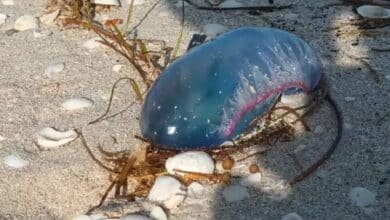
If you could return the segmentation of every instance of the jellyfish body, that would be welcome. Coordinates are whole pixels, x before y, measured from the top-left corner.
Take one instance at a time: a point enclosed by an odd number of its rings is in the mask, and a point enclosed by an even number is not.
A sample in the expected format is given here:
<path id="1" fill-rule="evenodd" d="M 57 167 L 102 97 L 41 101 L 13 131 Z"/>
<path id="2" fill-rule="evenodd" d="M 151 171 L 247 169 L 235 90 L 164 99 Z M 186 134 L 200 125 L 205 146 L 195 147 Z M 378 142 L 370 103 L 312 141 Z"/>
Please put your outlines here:
<path id="1" fill-rule="evenodd" d="M 290 33 L 281 30 L 270 28 L 264 28 L 244 27 L 225 33 L 214 40 L 194 48 L 167 67 L 148 92 L 142 108 L 140 123 L 142 135 L 157 145 L 175 149 L 192 149 L 202 147 L 215 147 L 228 140 L 233 139 L 244 132 L 252 120 L 268 112 L 275 103 L 280 94 L 289 94 L 312 91 L 317 85 L 321 77 L 321 64 L 311 47 L 301 39 Z"/>

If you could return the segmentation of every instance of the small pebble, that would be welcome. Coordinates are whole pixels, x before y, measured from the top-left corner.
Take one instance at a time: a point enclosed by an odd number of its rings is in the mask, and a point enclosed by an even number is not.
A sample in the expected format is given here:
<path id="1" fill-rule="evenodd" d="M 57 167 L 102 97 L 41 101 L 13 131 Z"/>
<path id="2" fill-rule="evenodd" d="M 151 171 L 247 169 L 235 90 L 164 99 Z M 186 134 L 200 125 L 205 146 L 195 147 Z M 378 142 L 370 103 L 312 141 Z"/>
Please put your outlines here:
<path id="1" fill-rule="evenodd" d="M 0 26 L 4 24 L 6 22 L 7 16 L 8 15 L 4 14 L 0 13 Z"/>
<path id="2" fill-rule="evenodd" d="M 83 47 L 84 47 L 90 50 L 100 47 L 102 44 L 97 41 L 102 40 L 98 37 L 95 38 L 93 38 L 88 40 L 83 43 Z"/>
<path id="3" fill-rule="evenodd" d="M 354 97 L 346 97 L 343 99 L 347 102 L 351 102 L 356 100 L 356 98 Z"/>
<path id="4" fill-rule="evenodd" d="M 219 7 L 224 8 L 228 8 L 241 7 L 243 6 L 242 3 L 238 2 L 234 0 L 228 0 L 226 1 L 225 1 L 219 5 Z"/>
<path id="5" fill-rule="evenodd" d="M 114 72 L 119 72 L 123 66 L 124 65 L 118 64 L 117 64 L 113 66 L 112 69 Z"/>
<path id="6" fill-rule="evenodd" d="M 119 6 L 120 4 L 119 0 L 91 0 L 91 3 L 95 4 L 106 5 Z"/>
<path id="7" fill-rule="evenodd" d="M 152 219 L 146 216 L 134 214 L 131 214 L 127 215 L 120 217 L 120 220 L 152 220 Z"/>
<path id="8" fill-rule="evenodd" d="M 52 63 L 54 64 L 50 64 L 45 70 L 44 75 L 49 77 L 55 74 L 59 73 L 64 70 L 65 66 L 64 63 Z"/>
<path id="9" fill-rule="evenodd" d="M 354 205 L 356 205 L 362 208 L 366 208 L 367 207 L 376 205 L 376 194 L 372 192 L 365 188 L 361 187 L 354 187 L 356 188 L 352 188 L 349 193 L 349 197 Z"/>
<path id="10" fill-rule="evenodd" d="M 283 216 L 281 220 L 303 220 L 302 217 L 297 214 L 298 213 L 292 212 L 294 213 L 290 213 L 284 216 Z"/>
<path id="11" fill-rule="evenodd" d="M 29 162 L 21 158 L 17 155 L 9 155 L 4 158 L 3 161 L 7 166 L 18 169 L 23 167 L 27 165 L 28 165 Z"/>
<path id="12" fill-rule="evenodd" d="M 203 28 L 202 32 L 208 36 L 210 38 L 214 38 L 220 34 L 226 31 L 228 29 L 224 26 L 219 24 L 211 23 L 210 24 L 206 24 Z"/>
<path id="13" fill-rule="evenodd" d="M 151 211 L 150 214 L 149 214 L 152 219 L 157 220 L 166 220 L 168 219 L 166 214 L 162 208 L 158 206 L 154 207 Z"/>
<path id="14" fill-rule="evenodd" d="M 188 151 L 186 152 L 180 153 L 172 157 L 167 159 L 165 166 L 168 172 L 168 173 L 173 175 L 176 173 L 174 169 L 182 170 L 183 171 L 196 172 L 200 173 L 211 174 L 214 172 L 215 165 L 213 160 L 210 156 L 210 155 L 202 151 Z"/>
<path id="15" fill-rule="evenodd" d="M 58 147 L 62 145 L 64 145 L 76 139 L 78 135 L 77 134 L 74 130 L 63 131 L 58 131 L 50 127 L 48 127 L 41 129 L 37 134 L 37 144 L 41 147 L 45 149 L 53 148 L 54 147 Z"/>
<path id="16" fill-rule="evenodd" d="M 240 185 L 247 187 L 252 187 L 259 186 L 261 181 L 262 176 L 263 175 L 259 172 L 251 174 L 250 174 L 246 176 L 241 178 Z"/>
<path id="17" fill-rule="evenodd" d="M 242 186 L 236 185 L 230 185 L 232 186 L 227 186 L 223 191 L 223 196 L 226 201 L 230 202 L 234 202 L 242 200 L 248 197 L 249 197 L 249 193 L 248 193 L 246 188 Z"/>
<path id="18" fill-rule="evenodd" d="M 176 208 L 178 206 L 183 202 L 186 196 L 186 190 L 184 186 L 176 179 L 170 176 L 161 176 L 156 179 L 156 180 L 148 196 L 148 199 L 152 201 L 157 202 L 164 206 L 165 208 L 170 209 Z"/>
<path id="19" fill-rule="evenodd" d="M 77 97 L 79 98 L 71 98 L 66 100 L 62 103 L 62 107 L 69 111 L 92 107 L 94 103 L 93 101 L 87 98 L 81 97 Z"/>
<path id="20" fill-rule="evenodd" d="M 44 38 L 48 36 L 52 35 L 53 32 L 48 30 L 41 30 L 37 29 L 39 30 L 34 30 L 33 32 L 33 36 L 36 38 Z"/>
<path id="21" fill-rule="evenodd" d="M 24 15 L 20 17 L 15 21 L 14 28 L 15 30 L 22 31 L 33 29 L 38 29 L 39 27 L 38 23 L 38 19 L 34 17 L 31 15 Z"/>
<path id="22" fill-rule="evenodd" d="M 54 20 L 55 22 L 55 20 L 58 16 L 60 12 L 60 9 L 58 9 L 54 11 L 43 15 L 39 18 L 41 23 L 42 23 L 49 26 L 55 25 Z"/>
<path id="23" fill-rule="evenodd" d="M 14 0 L 3 0 L 1 1 L 3 5 L 10 6 L 14 5 L 15 4 Z"/>

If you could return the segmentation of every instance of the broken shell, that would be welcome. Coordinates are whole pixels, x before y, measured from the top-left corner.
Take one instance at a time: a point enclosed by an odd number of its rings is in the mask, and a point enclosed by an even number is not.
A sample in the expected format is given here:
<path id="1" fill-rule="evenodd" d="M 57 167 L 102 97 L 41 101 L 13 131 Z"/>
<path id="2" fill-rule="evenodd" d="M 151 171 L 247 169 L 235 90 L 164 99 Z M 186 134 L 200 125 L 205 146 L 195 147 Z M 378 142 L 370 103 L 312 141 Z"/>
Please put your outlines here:
<path id="1" fill-rule="evenodd" d="M 170 209 L 171 209 L 175 208 L 183 202 L 186 196 L 186 190 L 184 186 L 176 179 L 170 176 L 161 176 L 156 179 L 156 180 L 148 196 L 148 199 L 152 201 L 157 202 L 164 206 L 165 208 Z"/>
<path id="2" fill-rule="evenodd" d="M 60 146 L 70 142 L 77 138 L 77 134 L 74 130 L 70 130 L 61 132 L 49 127 L 48 127 L 41 129 L 37 134 L 37 144 L 41 147 L 45 148 L 46 149 Z"/>
<path id="3" fill-rule="evenodd" d="M 176 174 L 175 169 L 183 171 L 195 172 L 199 173 L 212 174 L 214 170 L 214 162 L 210 155 L 204 152 L 200 151 L 190 151 L 182 153 L 176 155 L 172 157 L 167 159 L 165 166 L 168 172 L 168 173 L 173 175 Z"/>
<path id="4" fill-rule="evenodd" d="M 106 5 L 119 6 L 120 4 L 121 3 L 117 0 L 91 0 L 91 3 L 96 4 Z"/>
<path id="5" fill-rule="evenodd" d="M 24 15 L 20 17 L 15 21 L 14 28 L 15 30 L 22 31 L 33 29 L 35 29 L 39 28 L 38 21 L 39 20 L 31 15 Z"/>
<path id="6" fill-rule="evenodd" d="M 4 163 L 8 166 L 14 168 L 21 168 L 27 165 L 28 165 L 28 161 L 25 160 L 21 158 L 17 155 L 12 155 L 14 154 L 7 156 L 4 159 Z"/>
<path id="7" fill-rule="evenodd" d="M 93 106 L 94 102 L 91 100 L 87 98 L 81 97 L 77 97 L 79 98 L 72 98 L 68 99 L 62 103 L 62 107 L 66 109 L 67 110 L 76 110 L 84 108 L 87 108 Z"/>
<path id="8" fill-rule="evenodd" d="M 54 11 L 43 15 L 40 18 L 40 22 L 46 25 L 54 25 L 54 21 L 58 16 L 60 12 L 60 9 L 58 9 Z"/>
<path id="9" fill-rule="evenodd" d="M 357 13 L 361 16 L 365 18 L 376 19 L 386 19 L 390 18 L 390 9 L 387 9 L 379 6 L 373 5 L 364 5 L 357 8 Z"/>

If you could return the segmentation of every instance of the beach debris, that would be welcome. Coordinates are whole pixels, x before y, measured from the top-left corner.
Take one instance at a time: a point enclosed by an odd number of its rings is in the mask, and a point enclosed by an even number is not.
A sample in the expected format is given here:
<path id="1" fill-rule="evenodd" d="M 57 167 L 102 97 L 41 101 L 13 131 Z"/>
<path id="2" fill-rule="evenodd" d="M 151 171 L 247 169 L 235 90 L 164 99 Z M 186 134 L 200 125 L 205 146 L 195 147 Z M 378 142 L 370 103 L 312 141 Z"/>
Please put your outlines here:
<path id="1" fill-rule="evenodd" d="M 14 0 L 2 0 L 1 3 L 6 6 L 11 6 L 15 4 Z"/>
<path id="2" fill-rule="evenodd" d="M 60 9 L 56 9 L 58 10 L 55 10 L 49 13 L 45 14 L 41 16 L 40 17 L 39 19 L 41 23 L 49 26 L 51 25 L 55 25 L 55 20 L 58 16 L 60 12 Z"/>
<path id="3" fill-rule="evenodd" d="M 6 22 L 7 16 L 8 15 L 4 14 L 0 13 L 0 26 L 4 24 Z"/>
<path id="4" fill-rule="evenodd" d="M 33 36 L 36 38 L 44 38 L 53 34 L 53 32 L 49 30 L 48 30 L 37 29 L 33 30 Z"/>
<path id="5" fill-rule="evenodd" d="M 45 76 L 49 77 L 55 74 L 59 73 L 64 70 L 65 66 L 64 63 L 53 63 L 51 64 L 45 69 L 44 74 Z"/>
<path id="6" fill-rule="evenodd" d="M 236 202 L 244 199 L 248 197 L 249 197 L 249 192 L 248 194 L 247 188 L 244 187 L 239 185 L 231 185 L 224 188 L 223 193 L 222 193 L 225 200 L 229 202 Z"/>
<path id="7" fill-rule="evenodd" d="M 50 127 L 48 127 L 41 129 L 37 134 L 37 145 L 43 148 L 44 149 L 48 149 L 61 146 L 66 144 L 76 139 L 78 135 L 77 134 L 73 129 L 72 129 L 65 131 L 59 131 L 55 129 Z"/>
<path id="8" fill-rule="evenodd" d="M 23 31 L 33 29 L 38 29 L 39 27 L 38 20 L 36 17 L 27 14 L 20 17 L 16 20 L 14 25 L 14 29 L 18 31 Z"/>
<path id="9" fill-rule="evenodd" d="M 250 187 L 259 186 L 262 176 L 263 175 L 259 172 L 255 173 L 253 173 L 245 176 L 241 178 L 240 183 L 240 185 L 247 187 Z"/>
<path id="10" fill-rule="evenodd" d="M 152 220 L 152 219 L 146 216 L 135 214 L 131 214 L 127 215 L 120 217 L 120 220 Z"/>
<path id="11" fill-rule="evenodd" d="M 361 208 L 367 208 L 371 206 L 373 206 L 377 204 L 376 198 L 376 194 L 372 192 L 365 188 L 361 187 L 355 187 L 351 189 L 349 193 L 349 197 L 354 205 L 356 205 L 360 207 Z"/>
<path id="12" fill-rule="evenodd" d="M 91 3 L 96 4 L 105 5 L 116 6 L 120 6 L 120 4 L 119 0 L 91 0 Z"/>
<path id="13" fill-rule="evenodd" d="M 197 182 L 192 182 L 187 188 L 188 194 L 189 196 L 194 197 L 194 196 L 202 194 L 204 191 L 204 186 Z"/>
<path id="14" fill-rule="evenodd" d="M 77 97 L 75 98 L 71 98 L 66 100 L 62 103 L 62 107 L 69 111 L 73 110 L 77 110 L 85 108 L 89 108 L 93 106 L 94 104 L 94 102 L 90 99 L 83 97 Z"/>
<path id="15" fill-rule="evenodd" d="M 23 167 L 27 165 L 28 165 L 29 162 L 28 161 L 23 159 L 19 156 L 15 154 L 11 154 L 3 158 L 3 161 L 7 166 L 18 169 Z"/>
<path id="16" fill-rule="evenodd" d="M 287 214 L 283 216 L 281 220 L 303 220 L 301 216 L 300 217 L 297 213 L 293 212 L 288 214 Z"/>
<path id="17" fill-rule="evenodd" d="M 356 9 L 357 13 L 364 18 L 375 19 L 389 19 L 390 17 L 390 9 L 385 8 L 380 6 L 374 5 L 362 5 Z"/>
<path id="18" fill-rule="evenodd" d="M 90 39 L 86 41 L 83 43 L 83 47 L 84 47 L 90 50 L 100 47 L 102 44 L 99 42 L 98 41 L 102 39 L 100 37 L 96 37 L 91 39 Z"/>
<path id="19" fill-rule="evenodd" d="M 184 200 L 186 196 L 186 189 L 183 184 L 176 179 L 170 176 L 161 176 L 157 178 L 156 178 L 155 182 L 149 193 L 148 198 L 149 200 L 160 203 L 163 206 L 168 209 L 172 209 L 175 208 L 181 204 Z"/>
<path id="20" fill-rule="evenodd" d="M 167 159 L 165 166 L 168 172 L 168 173 L 173 175 L 176 174 L 175 170 L 193 172 L 207 174 L 211 174 L 214 172 L 214 168 L 215 168 L 214 162 L 210 155 L 202 151 L 190 151 L 186 152 L 180 153 L 172 157 Z"/>
<path id="21" fill-rule="evenodd" d="M 124 65 L 118 64 L 117 64 L 113 66 L 112 69 L 114 72 L 119 72 L 123 66 Z"/>
<path id="22" fill-rule="evenodd" d="M 229 0 L 225 1 L 220 4 L 219 3 L 219 8 L 231 8 L 242 7 L 243 5 L 242 3 L 234 0 Z"/>
<path id="23" fill-rule="evenodd" d="M 346 97 L 343 99 L 347 102 L 352 102 L 356 100 L 356 97 Z"/>
<path id="24" fill-rule="evenodd" d="M 227 29 L 226 27 L 220 24 L 215 23 L 211 23 L 203 26 L 202 31 L 203 33 L 207 35 L 209 39 L 213 39 L 214 38 L 220 34 L 226 31 Z"/>
<path id="25" fill-rule="evenodd" d="M 151 211 L 149 215 L 152 219 L 157 220 L 167 220 L 168 218 L 165 212 L 161 207 L 157 206 L 155 206 Z"/>

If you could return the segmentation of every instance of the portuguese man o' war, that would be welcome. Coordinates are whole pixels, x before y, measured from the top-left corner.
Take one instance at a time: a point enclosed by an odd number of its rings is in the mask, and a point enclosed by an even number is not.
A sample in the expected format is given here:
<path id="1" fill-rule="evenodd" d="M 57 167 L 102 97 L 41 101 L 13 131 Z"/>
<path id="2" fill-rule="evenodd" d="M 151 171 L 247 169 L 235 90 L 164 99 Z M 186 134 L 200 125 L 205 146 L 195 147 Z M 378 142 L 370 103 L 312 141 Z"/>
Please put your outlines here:
<path id="1" fill-rule="evenodd" d="M 309 92 L 315 89 L 321 79 L 321 63 L 312 48 L 304 41 L 291 33 L 277 29 L 267 28 L 244 27 L 223 34 L 213 40 L 194 48 L 167 67 L 151 88 L 146 97 L 141 113 L 140 124 L 142 135 L 155 144 L 170 149 L 191 149 L 205 147 L 217 146 L 242 134 L 253 119 L 268 112 L 274 105 L 280 94 L 293 94 L 301 92 Z"/>

